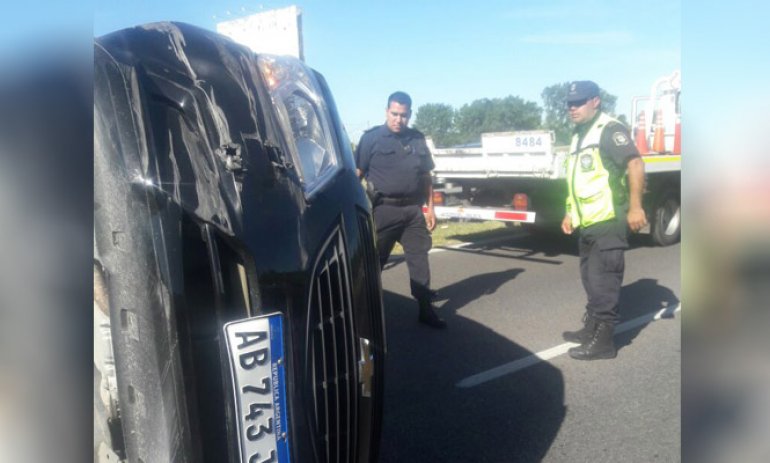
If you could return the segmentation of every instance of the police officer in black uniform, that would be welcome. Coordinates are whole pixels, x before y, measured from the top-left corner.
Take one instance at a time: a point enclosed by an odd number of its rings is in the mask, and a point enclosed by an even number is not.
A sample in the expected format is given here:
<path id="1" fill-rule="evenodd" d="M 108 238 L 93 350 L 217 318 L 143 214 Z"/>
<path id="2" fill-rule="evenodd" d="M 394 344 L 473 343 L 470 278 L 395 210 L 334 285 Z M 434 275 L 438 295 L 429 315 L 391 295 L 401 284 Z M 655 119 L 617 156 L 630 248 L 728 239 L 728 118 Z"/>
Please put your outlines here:
<path id="1" fill-rule="evenodd" d="M 436 222 L 433 206 L 431 172 L 434 164 L 422 133 L 407 126 L 411 113 L 412 102 L 409 95 L 401 91 L 390 94 L 387 103 L 385 124 L 370 129 L 362 135 L 355 154 L 358 175 L 366 180 L 366 188 L 372 203 L 377 235 L 377 243 L 381 268 L 385 265 L 396 242 L 403 246 L 410 277 L 411 293 L 419 303 L 419 322 L 435 328 L 446 328 L 446 322 L 437 315 L 431 302 L 433 293 L 430 289 L 430 274 L 428 253 L 432 245 L 431 231 L 435 228 Z M 427 213 L 423 214 L 422 205 L 427 204 Z"/>
<path id="2" fill-rule="evenodd" d="M 646 217 L 642 205 L 642 196 L 644 188 L 644 165 L 625 125 L 602 111 L 599 86 L 591 81 L 577 81 L 570 84 L 566 101 L 570 117 L 575 126 L 567 164 L 568 195 L 566 201 L 566 214 L 562 223 L 562 231 L 568 235 L 579 229 L 579 246 L 581 279 L 588 298 L 583 327 L 576 331 L 563 332 L 564 340 L 582 344 L 570 349 L 569 354 L 572 358 L 583 360 L 607 359 L 616 357 L 616 349 L 613 341 L 614 327 L 619 317 L 619 297 L 624 274 L 624 252 L 628 247 L 627 236 L 629 230 L 636 232 L 646 224 Z"/>

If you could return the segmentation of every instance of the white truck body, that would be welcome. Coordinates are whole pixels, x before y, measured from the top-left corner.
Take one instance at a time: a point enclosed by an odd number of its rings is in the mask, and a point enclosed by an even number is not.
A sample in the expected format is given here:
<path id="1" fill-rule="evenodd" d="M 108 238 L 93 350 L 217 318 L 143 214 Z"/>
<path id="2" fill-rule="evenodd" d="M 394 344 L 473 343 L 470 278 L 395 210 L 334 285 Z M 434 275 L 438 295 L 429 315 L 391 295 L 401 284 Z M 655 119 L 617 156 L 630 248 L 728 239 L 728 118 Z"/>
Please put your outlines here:
<path id="1" fill-rule="evenodd" d="M 427 141 L 435 162 L 434 176 L 438 179 L 519 177 L 548 178 L 558 178 L 564 175 L 563 166 L 566 150 L 556 150 L 553 145 L 554 134 L 551 130 L 488 133 L 481 134 L 481 147 L 465 148 L 436 148 L 429 137 Z"/>
<path id="2" fill-rule="evenodd" d="M 429 137 L 427 142 L 435 163 L 433 174 L 436 187 L 445 194 L 445 204 L 436 207 L 437 217 L 445 219 L 500 220 L 538 224 L 542 229 L 553 228 L 561 222 L 566 194 L 566 158 L 569 154 L 569 146 L 554 146 L 554 133 L 546 130 L 482 133 L 480 147 L 436 148 Z M 659 152 L 641 149 L 647 178 L 645 204 L 654 239 L 660 244 L 670 244 L 679 238 L 679 202 L 681 154 L 677 152 L 680 143 L 679 112 L 679 73 L 659 79 L 653 86 L 653 94 L 649 97 L 637 97 L 633 102 L 634 137 L 638 145 L 644 135 L 646 145 L 653 146 L 654 139 L 664 146 Z M 514 201 L 515 194 L 526 195 L 525 209 Z M 639 125 L 644 119 L 655 124 Z M 511 215 L 512 210 L 527 214 Z"/>
<path id="3" fill-rule="evenodd" d="M 522 131 L 516 132 L 484 133 L 481 138 L 481 147 L 463 148 L 436 148 L 431 139 L 427 137 L 427 142 L 435 163 L 433 174 L 439 184 L 459 179 L 481 179 L 511 177 L 520 178 L 564 179 L 566 175 L 565 162 L 570 147 L 552 145 L 553 131 Z M 643 156 L 647 173 L 666 172 L 678 172 L 681 168 L 681 154 L 649 153 Z M 536 140 L 536 146 L 521 146 L 521 140 Z"/>

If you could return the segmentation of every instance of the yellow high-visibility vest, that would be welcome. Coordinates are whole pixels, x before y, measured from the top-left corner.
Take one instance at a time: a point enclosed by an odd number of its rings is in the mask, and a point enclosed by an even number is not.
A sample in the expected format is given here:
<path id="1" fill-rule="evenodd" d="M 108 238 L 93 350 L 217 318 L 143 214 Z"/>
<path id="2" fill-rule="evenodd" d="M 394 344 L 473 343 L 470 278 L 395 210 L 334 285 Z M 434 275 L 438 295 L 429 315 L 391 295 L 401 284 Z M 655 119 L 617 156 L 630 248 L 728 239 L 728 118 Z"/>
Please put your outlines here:
<path id="1" fill-rule="evenodd" d="M 566 202 L 566 209 L 571 218 L 572 225 L 575 229 L 579 226 L 585 227 L 615 218 L 616 214 L 613 202 L 613 196 L 609 181 L 610 173 L 604 166 L 601 159 L 599 146 L 603 129 L 611 122 L 620 122 L 602 112 L 585 135 L 579 145 L 579 136 L 576 132 L 573 136 L 570 149 L 570 154 L 566 160 L 567 166 L 567 173 L 568 195 Z"/>

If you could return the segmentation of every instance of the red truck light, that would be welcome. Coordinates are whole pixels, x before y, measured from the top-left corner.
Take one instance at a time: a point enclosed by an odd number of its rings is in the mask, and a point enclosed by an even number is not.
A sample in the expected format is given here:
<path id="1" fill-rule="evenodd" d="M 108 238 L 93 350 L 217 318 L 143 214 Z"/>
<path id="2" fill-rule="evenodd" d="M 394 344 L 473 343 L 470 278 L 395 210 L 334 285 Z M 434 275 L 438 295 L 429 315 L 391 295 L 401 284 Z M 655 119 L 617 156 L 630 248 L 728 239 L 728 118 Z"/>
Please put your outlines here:
<path id="1" fill-rule="evenodd" d="M 527 194 L 522 193 L 518 193 L 513 196 L 512 203 L 514 210 L 521 210 L 525 211 L 528 210 L 528 198 Z"/>
<path id="2" fill-rule="evenodd" d="M 444 200 L 444 193 L 442 192 L 437 191 L 433 191 L 433 202 L 434 206 L 436 206 L 443 205 L 445 201 Z"/>

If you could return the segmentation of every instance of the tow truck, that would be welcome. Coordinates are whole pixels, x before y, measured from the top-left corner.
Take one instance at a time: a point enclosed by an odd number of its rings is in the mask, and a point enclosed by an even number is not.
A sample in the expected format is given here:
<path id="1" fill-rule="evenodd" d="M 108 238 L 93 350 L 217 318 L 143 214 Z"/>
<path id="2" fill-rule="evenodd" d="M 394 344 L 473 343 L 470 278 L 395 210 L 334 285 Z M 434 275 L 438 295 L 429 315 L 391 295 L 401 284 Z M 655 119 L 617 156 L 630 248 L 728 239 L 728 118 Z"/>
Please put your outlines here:
<path id="1" fill-rule="evenodd" d="M 524 225 L 533 232 L 558 232 L 564 213 L 563 205 L 566 194 L 566 161 L 570 147 L 554 145 L 554 131 L 546 130 L 483 133 L 480 142 L 474 146 L 436 148 L 431 138 L 426 139 L 434 159 L 434 206 L 437 219 L 492 220 Z M 632 133 L 645 165 L 646 187 L 643 201 L 649 224 L 642 232 L 650 233 L 655 244 L 665 246 L 678 242 L 680 234 L 681 132 L 679 99 L 681 91 L 680 73 L 676 71 L 659 79 L 653 84 L 649 96 L 632 98 Z"/>

